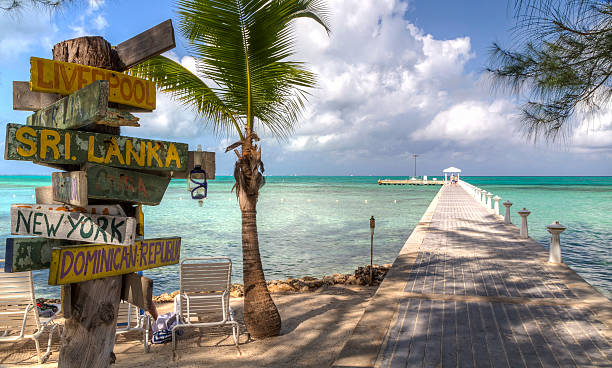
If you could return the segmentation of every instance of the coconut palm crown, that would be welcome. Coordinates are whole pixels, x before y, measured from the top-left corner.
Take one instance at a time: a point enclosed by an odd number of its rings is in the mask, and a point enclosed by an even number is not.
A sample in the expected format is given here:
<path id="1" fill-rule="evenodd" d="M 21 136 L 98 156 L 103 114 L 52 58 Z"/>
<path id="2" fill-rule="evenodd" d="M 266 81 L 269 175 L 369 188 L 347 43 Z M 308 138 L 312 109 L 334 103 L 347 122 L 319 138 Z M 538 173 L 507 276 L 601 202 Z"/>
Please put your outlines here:
<path id="1" fill-rule="evenodd" d="M 304 67 L 303 63 L 289 60 L 295 53 L 295 38 L 294 21 L 300 18 L 310 18 L 329 32 L 325 4 L 320 0 L 178 0 L 177 5 L 180 32 L 189 42 L 188 50 L 195 59 L 198 72 L 193 73 L 178 63 L 163 56 L 158 56 L 132 69 L 132 74 L 154 81 L 161 91 L 170 93 L 179 102 L 194 109 L 203 123 L 208 125 L 217 133 L 238 136 L 238 141 L 227 148 L 226 152 L 233 150 L 237 157 L 234 172 L 236 193 L 242 214 L 242 236 L 244 296 L 244 319 L 251 336 L 259 339 L 280 334 L 281 321 L 278 311 L 268 292 L 260 257 L 256 218 L 256 207 L 259 191 L 265 181 L 263 175 L 264 169 L 256 130 L 264 129 L 278 137 L 286 137 L 291 133 L 299 118 L 310 89 L 316 85 L 315 75 Z"/>

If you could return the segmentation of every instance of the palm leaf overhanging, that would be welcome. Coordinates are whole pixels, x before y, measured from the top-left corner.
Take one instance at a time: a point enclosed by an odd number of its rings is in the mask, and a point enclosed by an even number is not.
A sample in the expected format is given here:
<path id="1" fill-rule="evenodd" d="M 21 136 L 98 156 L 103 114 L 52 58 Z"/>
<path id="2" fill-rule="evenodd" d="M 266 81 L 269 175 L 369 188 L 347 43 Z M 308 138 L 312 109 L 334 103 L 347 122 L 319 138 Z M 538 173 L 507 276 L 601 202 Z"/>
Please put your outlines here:
<path id="1" fill-rule="evenodd" d="M 180 102 L 195 109 L 205 123 L 211 124 L 215 132 L 229 133 L 236 130 L 242 140 L 247 126 L 254 130 L 256 120 L 278 137 L 284 137 L 291 132 L 299 117 L 310 88 L 316 84 L 316 76 L 305 69 L 303 63 L 286 60 L 295 54 L 295 39 L 292 22 L 301 17 L 314 19 L 328 31 L 326 12 L 322 2 L 318 0 L 251 0 L 205 0 L 197 1 L 181 0 L 177 2 L 180 32 L 189 42 L 188 50 L 196 59 L 197 75 L 175 62 L 163 56 L 158 56 L 132 69 L 130 73 L 156 82 L 161 91 L 170 93 Z"/>
<path id="2" fill-rule="evenodd" d="M 316 76 L 307 70 L 303 63 L 289 60 L 294 54 L 295 41 L 294 21 L 303 18 L 314 20 L 329 33 L 323 0 L 177 0 L 180 33 L 189 41 L 188 50 L 197 62 L 195 73 L 169 58 L 158 56 L 131 69 L 131 74 L 154 81 L 162 91 L 172 94 L 177 101 L 194 109 L 204 123 L 209 125 L 214 132 L 229 134 L 235 130 L 240 140 L 229 146 L 226 151 L 233 150 L 238 155 L 234 171 L 236 193 L 242 214 L 242 241 L 244 294 L 244 319 L 251 336 L 256 338 L 274 336 L 280 333 L 281 322 L 279 313 L 267 289 L 259 249 L 256 219 L 256 207 L 259 191 L 264 182 L 261 149 L 257 144 L 259 138 L 255 131 L 262 128 L 281 138 L 291 133 L 299 118 L 309 92 L 316 82 Z"/>

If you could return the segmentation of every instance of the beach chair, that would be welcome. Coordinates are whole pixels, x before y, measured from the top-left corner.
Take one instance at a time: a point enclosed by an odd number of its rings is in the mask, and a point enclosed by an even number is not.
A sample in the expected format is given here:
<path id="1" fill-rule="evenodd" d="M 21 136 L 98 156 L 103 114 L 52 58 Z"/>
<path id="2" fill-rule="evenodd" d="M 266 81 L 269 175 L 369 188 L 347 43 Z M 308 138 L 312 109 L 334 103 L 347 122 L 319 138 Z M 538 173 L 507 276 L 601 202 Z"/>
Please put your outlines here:
<path id="1" fill-rule="evenodd" d="M 133 331 L 142 331 L 143 334 L 144 350 L 147 354 L 149 351 L 149 339 L 150 317 L 147 313 L 140 313 L 140 309 L 136 306 L 130 303 L 121 300 L 119 307 L 116 329 L 116 335 L 122 334 Z"/>
<path id="2" fill-rule="evenodd" d="M 34 290 L 32 275 L 31 271 L 26 272 L 8 273 L 4 273 L 4 260 L 0 260 L 2 267 L 0 271 L 0 342 L 15 342 L 20 340 L 29 339 L 34 340 L 36 347 L 38 363 L 42 364 L 51 354 L 52 337 L 54 332 L 58 326 L 54 321 L 58 313 L 48 318 L 39 317 Z M 41 357 L 41 351 L 39 342 L 39 338 L 43 332 L 48 329 L 49 333 L 46 352 Z"/>
<path id="3" fill-rule="evenodd" d="M 175 312 L 179 317 L 179 323 L 172 328 L 172 338 L 173 350 L 176 350 L 176 329 L 187 327 L 206 327 L 231 325 L 233 338 L 240 355 L 238 336 L 240 332 L 238 322 L 234 320 L 233 312 L 230 307 L 229 301 L 230 297 L 230 287 L 232 263 L 229 257 L 215 257 L 213 258 L 188 258 L 183 260 L 180 265 L 180 284 L 179 293 L 174 299 Z"/>

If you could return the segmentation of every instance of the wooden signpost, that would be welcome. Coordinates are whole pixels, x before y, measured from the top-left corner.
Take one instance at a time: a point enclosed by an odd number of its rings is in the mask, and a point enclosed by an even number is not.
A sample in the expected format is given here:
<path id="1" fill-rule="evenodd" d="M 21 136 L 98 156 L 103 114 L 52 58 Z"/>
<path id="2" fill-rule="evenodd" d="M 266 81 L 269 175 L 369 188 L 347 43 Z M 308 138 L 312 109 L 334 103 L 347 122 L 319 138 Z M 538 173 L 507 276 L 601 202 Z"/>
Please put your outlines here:
<path id="1" fill-rule="evenodd" d="M 5 252 L 5 272 L 19 272 L 43 269 L 48 269 L 50 265 L 52 248 L 60 246 L 61 242 L 60 240 L 42 238 L 38 237 L 30 238 L 7 238 Z"/>
<path id="2" fill-rule="evenodd" d="M 123 74 L 128 68 L 174 47 L 175 43 L 172 22 L 168 20 L 113 47 L 101 37 L 83 37 L 64 41 L 53 46 L 53 60 L 31 57 L 30 82 L 13 82 L 13 109 L 35 111 L 27 120 L 27 125 L 6 124 L 5 159 L 28 161 L 66 171 L 53 174 L 52 186 L 36 188 L 37 204 L 11 205 L 11 234 L 36 235 L 34 238 L 7 238 L 5 272 L 14 272 L 49 268 L 49 285 L 62 285 L 62 312 L 66 320 L 58 366 L 62 367 L 109 366 L 113 361 L 112 354 L 119 300 L 122 299 L 148 310 L 152 304 L 153 281 L 132 272 L 179 263 L 181 241 L 178 237 L 144 240 L 144 218 L 141 206 L 160 204 L 171 177 L 186 177 L 193 168 L 194 159 L 186 144 L 121 136 L 119 126 L 138 126 L 137 119 L 128 112 L 149 112 L 156 107 L 155 85 L 150 81 Z M 205 153 L 202 163 L 210 179 L 214 178 L 214 153 Z M 93 202 L 116 204 L 89 205 Z"/>
<path id="3" fill-rule="evenodd" d="M 51 239 L 60 239 L 94 243 L 102 242 L 107 244 L 128 245 L 133 244 L 135 238 L 136 220 L 131 217 L 124 217 L 101 214 L 96 215 L 78 212 L 65 212 L 50 210 L 43 205 L 11 205 L 11 234 L 17 235 L 40 236 Z"/>
<path id="4" fill-rule="evenodd" d="M 53 249 L 49 274 L 49 285 L 58 285 L 119 275 L 178 263 L 180 256 L 181 237 L 145 240 L 138 240 L 132 245 L 125 247 L 106 244 L 55 248 Z"/>
<path id="5" fill-rule="evenodd" d="M 129 113 L 108 107 L 109 83 L 104 80 L 99 80 L 94 82 L 48 106 L 39 110 L 27 118 L 27 125 L 65 129 L 75 129 L 87 127 L 94 124 L 99 124 L 113 126 L 139 126 L 138 119 Z"/>
<path id="6" fill-rule="evenodd" d="M 97 133 L 80 131 L 38 127 L 15 124 L 7 124 L 6 129 L 5 160 L 22 160 L 46 163 L 72 165 L 89 163 L 128 168 L 169 171 L 180 170 L 187 164 L 187 144 L 136 138 Z"/>
<path id="7" fill-rule="evenodd" d="M 53 93 L 64 95 L 70 94 L 97 80 L 109 80 L 109 90 L 108 97 L 109 101 L 150 110 L 154 110 L 156 106 L 156 88 L 153 82 L 110 70 L 77 64 L 31 57 L 30 62 L 30 91 Z"/>
<path id="8" fill-rule="evenodd" d="M 126 170 L 100 165 L 88 165 L 85 171 L 67 172 L 58 172 L 52 173 L 53 195 L 53 200 L 78 206 L 86 206 L 89 198 L 150 205 L 158 205 L 162 199 L 171 178 L 142 173 L 131 170 Z"/>

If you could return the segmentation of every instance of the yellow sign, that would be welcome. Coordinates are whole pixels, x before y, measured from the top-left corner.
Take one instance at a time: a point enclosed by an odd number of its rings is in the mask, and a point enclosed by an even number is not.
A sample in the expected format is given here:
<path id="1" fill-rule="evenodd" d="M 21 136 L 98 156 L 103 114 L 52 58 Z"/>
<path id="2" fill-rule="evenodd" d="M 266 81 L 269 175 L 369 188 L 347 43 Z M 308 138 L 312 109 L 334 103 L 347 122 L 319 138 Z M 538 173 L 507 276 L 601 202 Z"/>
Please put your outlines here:
<path id="1" fill-rule="evenodd" d="M 48 285 L 59 285 L 79 282 L 106 277 L 130 273 L 146 269 L 154 268 L 178 263 L 180 258 L 181 237 L 135 241 L 133 245 L 129 246 L 102 244 L 79 246 L 66 246 L 52 249 Z"/>
<path id="2" fill-rule="evenodd" d="M 64 95 L 69 95 L 97 80 L 109 80 L 109 101 L 131 106 L 139 107 L 148 110 L 153 110 L 156 106 L 156 93 L 155 84 L 151 81 L 129 76 L 119 72 L 77 64 L 31 57 L 30 62 L 31 66 L 30 89 L 39 92 L 56 93 Z"/>

